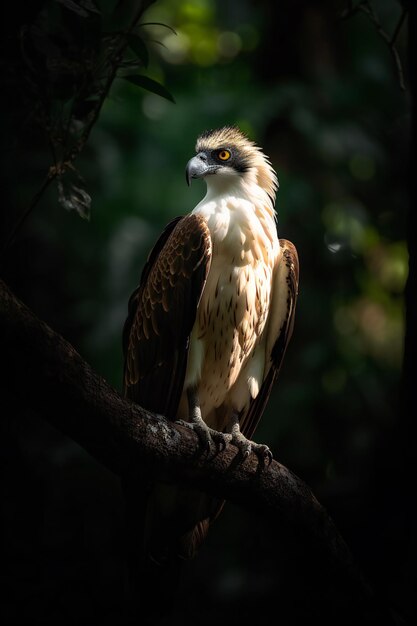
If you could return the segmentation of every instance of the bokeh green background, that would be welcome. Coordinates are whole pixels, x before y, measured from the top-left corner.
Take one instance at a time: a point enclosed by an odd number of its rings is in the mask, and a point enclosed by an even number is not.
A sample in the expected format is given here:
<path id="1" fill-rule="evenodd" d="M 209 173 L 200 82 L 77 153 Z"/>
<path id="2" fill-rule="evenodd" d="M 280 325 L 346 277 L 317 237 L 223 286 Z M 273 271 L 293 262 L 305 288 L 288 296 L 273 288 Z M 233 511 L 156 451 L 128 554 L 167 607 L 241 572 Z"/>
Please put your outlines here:
<path id="1" fill-rule="evenodd" d="M 50 189 L 26 223 L 15 245 L 7 275 L 16 292 L 50 325 L 69 339 L 94 368 L 120 390 L 123 363 L 120 338 L 129 296 L 137 284 L 146 256 L 164 225 L 175 216 L 189 212 L 206 191 L 200 180 L 187 189 L 184 172 L 199 132 L 229 123 L 238 125 L 266 151 L 277 172 L 280 185 L 276 203 L 279 236 L 292 240 L 300 256 L 300 288 L 294 333 L 281 373 L 254 439 L 270 444 L 276 458 L 304 479 L 331 514 L 368 576 L 395 598 L 402 595 L 391 568 L 396 536 L 402 523 L 388 506 L 383 475 L 388 471 L 390 441 L 396 426 L 404 328 L 403 290 L 408 271 L 405 235 L 409 117 L 408 95 L 400 89 L 397 69 L 388 47 L 368 17 L 360 12 L 346 20 L 339 19 L 346 3 L 329 1 L 159 0 L 145 13 L 144 21 L 166 24 L 141 27 L 150 51 L 150 66 L 144 73 L 167 86 L 176 104 L 117 78 L 85 150 L 76 164 L 93 199 L 90 222 L 61 208 L 56 188 Z M 89 458 L 79 447 L 45 425 L 35 428 L 26 422 L 26 431 L 18 433 L 19 451 L 46 500 L 47 531 L 24 547 L 20 569 L 13 570 L 12 583 L 25 573 L 43 571 L 35 612 L 52 619 L 45 602 L 54 579 L 56 595 L 51 614 L 78 624 L 76 606 L 102 619 L 121 619 L 123 506 L 118 481 Z M 280 530 L 265 529 L 262 520 L 229 504 L 214 526 L 198 559 L 187 568 L 182 594 L 191 584 L 193 600 L 179 611 L 178 623 L 210 623 L 221 606 L 224 615 L 235 612 L 243 597 L 254 614 L 271 591 L 274 576 L 283 581 L 293 559 Z M 18 186 L 10 195 L 23 208 L 46 172 L 48 153 L 26 155 Z M 386 32 L 393 32 L 402 8 L 396 0 L 378 0 L 373 3 Z M 405 32 L 398 37 L 399 56 L 405 57 Z M 277 560 L 270 542 L 276 541 L 283 558 Z M 199 602 L 208 603 L 207 613 L 198 614 Z M 101 0 L 100 5 L 110 11 L 114 3 Z M 21 499 L 22 515 L 30 506 Z"/>

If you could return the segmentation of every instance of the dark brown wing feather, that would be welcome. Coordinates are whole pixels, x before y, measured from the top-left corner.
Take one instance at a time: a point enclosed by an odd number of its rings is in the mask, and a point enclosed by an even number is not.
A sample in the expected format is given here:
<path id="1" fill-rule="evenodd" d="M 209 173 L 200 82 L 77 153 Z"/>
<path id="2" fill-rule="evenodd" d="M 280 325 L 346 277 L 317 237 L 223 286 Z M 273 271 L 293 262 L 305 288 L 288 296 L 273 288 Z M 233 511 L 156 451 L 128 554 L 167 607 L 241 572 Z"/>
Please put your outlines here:
<path id="1" fill-rule="evenodd" d="M 175 419 L 182 391 L 186 369 L 190 334 L 196 317 L 196 313 L 211 262 L 211 238 L 205 222 L 200 216 L 191 214 L 185 217 L 176 219 L 167 226 L 151 252 L 142 274 L 140 285 L 130 299 L 128 317 L 125 324 L 123 336 L 125 359 L 124 382 L 125 395 L 147 409 Z"/>
<path id="2" fill-rule="evenodd" d="M 252 401 L 246 414 L 242 418 L 240 426 L 242 432 L 247 438 L 251 439 L 261 418 L 269 398 L 271 390 L 279 372 L 284 356 L 285 352 L 293 331 L 295 309 L 298 292 L 299 270 L 298 254 L 294 245 L 290 242 L 280 238 L 280 244 L 282 251 L 282 258 L 280 263 L 284 263 L 285 275 L 285 282 L 287 286 L 286 293 L 282 293 L 282 297 L 287 299 L 286 313 L 270 355 L 271 361 L 271 365 L 263 382 L 260 390 L 256 398 Z"/>

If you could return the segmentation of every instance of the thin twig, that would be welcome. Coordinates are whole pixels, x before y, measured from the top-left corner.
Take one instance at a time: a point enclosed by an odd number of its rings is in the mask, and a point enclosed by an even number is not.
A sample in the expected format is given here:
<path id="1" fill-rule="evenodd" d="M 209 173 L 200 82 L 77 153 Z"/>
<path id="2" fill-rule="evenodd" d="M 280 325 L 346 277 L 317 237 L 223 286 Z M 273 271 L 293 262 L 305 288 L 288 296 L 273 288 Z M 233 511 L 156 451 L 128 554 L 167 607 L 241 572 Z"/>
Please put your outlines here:
<path id="1" fill-rule="evenodd" d="M 401 29 L 406 18 L 408 13 L 408 10 L 404 8 L 400 17 L 398 21 L 397 25 L 391 38 L 390 45 L 394 45 L 395 42 Z"/>
<path id="2" fill-rule="evenodd" d="M 358 4 L 354 5 L 352 0 L 349 0 L 348 5 L 341 15 L 341 19 L 345 20 L 353 16 L 359 11 L 361 11 L 366 14 L 374 25 L 378 33 L 387 44 L 393 58 L 397 71 L 399 84 L 402 91 L 406 91 L 402 62 L 398 51 L 395 45 L 397 39 L 408 13 L 408 9 L 404 8 L 401 15 L 391 36 L 384 30 L 376 13 L 370 1 L 368 0 L 361 0 Z"/>

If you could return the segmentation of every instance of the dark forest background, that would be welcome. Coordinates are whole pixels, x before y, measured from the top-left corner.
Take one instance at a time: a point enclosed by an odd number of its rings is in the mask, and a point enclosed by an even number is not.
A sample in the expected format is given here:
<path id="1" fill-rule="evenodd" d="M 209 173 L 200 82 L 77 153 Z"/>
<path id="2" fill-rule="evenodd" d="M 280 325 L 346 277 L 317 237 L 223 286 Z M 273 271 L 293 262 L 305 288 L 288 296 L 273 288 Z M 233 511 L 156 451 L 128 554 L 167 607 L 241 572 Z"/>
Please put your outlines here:
<path id="1" fill-rule="evenodd" d="M 395 0 L 364 2 L 288 0 L 158 0 L 144 12 L 127 44 L 122 63 L 101 108 L 100 95 L 112 67 L 107 54 L 127 20 L 147 3 L 106 0 L 49 0 L 25 3 L 14 2 L 15 13 L 3 19 L 2 56 L 2 156 L 1 277 L 36 314 L 67 339 L 98 372 L 120 391 L 123 366 L 121 336 L 129 296 L 137 284 L 147 253 L 165 224 L 175 216 L 189 212 L 206 191 L 202 182 L 186 188 L 184 170 L 200 131 L 227 124 L 237 124 L 269 154 L 281 184 L 276 203 L 279 235 L 295 242 L 300 258 L 300 289 L 294 333 L 279 379 L 255 438 L 271 447 L 275 457 L 307 482 L 329 512 L 365 574 L 383 598 L 397 624 L 409 623 L 414 607 L 410 535 L 413 492 L 397 486 L 407 431 L 401 429 L 401 376 L 404 351 L 405 317 L 404 290 L 408 274 L 407 215 L 410 207 L 409 176 L 411 107 L 409 81 L 407 19 L 400 23 L 405 7 Z M 9 398 L 5 388 L 1 426 L 1 490 L 0 621 L 4 624 L 128 624 L 124 608 L 125 567 L 124 506 L 119 480 L 71 440 L 18 406 L 18 398 Z M 310 594 L 297 541 L 283 529 L 229 503 L 212 529 L 197 559 L 185 568 L 171 624 L 245 623 L 273 613 L 273 624 L 303 624 L 317 618 L 325 622 L 326 606 L 336 601 L 323 589 Z M 50 168 L 66 158 L 74 165 L 60 175 Z M 396 33 L 394 48 L 385 40 Z"/>

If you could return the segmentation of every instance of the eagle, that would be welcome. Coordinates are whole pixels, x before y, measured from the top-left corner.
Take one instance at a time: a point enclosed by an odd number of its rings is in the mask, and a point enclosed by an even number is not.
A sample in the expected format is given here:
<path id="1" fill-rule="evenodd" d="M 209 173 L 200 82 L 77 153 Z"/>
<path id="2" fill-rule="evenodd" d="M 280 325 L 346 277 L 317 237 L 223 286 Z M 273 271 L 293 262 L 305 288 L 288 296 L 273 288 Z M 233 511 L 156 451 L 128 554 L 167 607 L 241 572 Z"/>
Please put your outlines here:
<path id="1" fill-rule="evenodd" d="M 139 286 L 131 296 L 123 334 L 124 360 L 124 394 L 132 401 L 171 420 L 181 420 L 197 433 L 203 448 L 209 451 L 231 442 L 237 446 L 243 458 L 254 452 L 266 467 L 272 458 L 270 447 L 252 440 L 257 425 L 264 411 L 292 333 L 298 289 L 299 266 L 296 248 L 290 241 L 278 238 L 274 206 L 278 181 L 269 159 L 255 143 L 236 127 L 227 126 L 202 133 L 197 140 L 195 154 L 186 165 L 186 180 L 190 186 L 192 179 L 205 179 L 207 194 L 189 214 L 174 219 L 168 224 L 151 251 L 143 269 Z M 147 493 L 142 509 L 145 554 L 156 563 L 163 564 L 174 558 L 193 558 L 225 502 L 186 486 L 147 482 Z"/>

